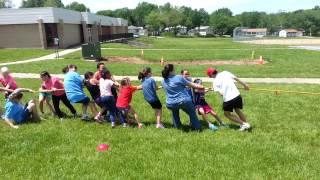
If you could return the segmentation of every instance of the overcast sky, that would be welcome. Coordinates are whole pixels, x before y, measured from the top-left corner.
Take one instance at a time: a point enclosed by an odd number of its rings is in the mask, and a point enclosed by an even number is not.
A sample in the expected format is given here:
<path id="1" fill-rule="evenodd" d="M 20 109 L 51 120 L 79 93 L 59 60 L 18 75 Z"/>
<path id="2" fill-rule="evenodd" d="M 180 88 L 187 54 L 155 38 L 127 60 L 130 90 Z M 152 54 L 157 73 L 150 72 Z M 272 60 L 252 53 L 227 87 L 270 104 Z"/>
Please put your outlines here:
<path id="1" fill-rule="evenodd" d="M 256 11 L 277 12 L 280 10 L 287 11 L 291 11 L 299 9 L 308 9 L 312 8 L 316 5 L 320 5 L 320 0 L 169 0 L 143 0 L 146 2 L 154 3 L 160 5 L 164 5 L 167 1 L 174 5 L 180 6 L 185 5 L 194 8 L 204 8 L 210 13 L 215 10 L 220 8 L 225 7 L 229 8 L 236 14 L 240 13 L 244 11 Z M 136 7 L 139 2 L 144 2 L 141 0 L 76 0 L 79 2 L 83 3 L 90 8 L 93 13 L 100 10 L 112 9 L 113 10 L 119 8 L 127 7 L 131 9 Z M 22 0 L 12 0 L 16 7 L 20 7 Z M 70 3 L 75 0 L 61 0 L 65 5 Z"/>

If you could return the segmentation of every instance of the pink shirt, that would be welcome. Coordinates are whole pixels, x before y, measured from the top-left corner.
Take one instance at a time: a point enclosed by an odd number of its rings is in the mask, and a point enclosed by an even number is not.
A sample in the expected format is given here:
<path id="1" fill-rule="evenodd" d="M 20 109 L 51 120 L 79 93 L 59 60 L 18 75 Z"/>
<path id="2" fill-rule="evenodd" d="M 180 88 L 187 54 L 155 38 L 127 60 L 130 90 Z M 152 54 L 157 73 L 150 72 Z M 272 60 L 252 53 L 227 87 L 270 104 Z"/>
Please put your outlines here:
<path id="1" fill-rule="evenodd" d="M 60 83 L 60 79 L 57 77 L 51 77 L 51 79 L 49 81 L 45 82 L 42 83 L 42 87 L 47 90 L 50 90 L 54 88 L 57 89 L 64 89 L 64 87 L 62 83 Z M 55 96 L 61 96 L 65 94 L 65 91 L 59 91 L 51 93 Z"/>
<path id="2" fill-rule="evenodd" d="M 6 77 L 1 76 L 0 79 L 1 84 L 5 87 L 8 85 L 9 85 L 9 89 L 15 90 L 16 88 L 17 90 L 17 84 L 13 77 L 10 75 L 9 75 Z"/>

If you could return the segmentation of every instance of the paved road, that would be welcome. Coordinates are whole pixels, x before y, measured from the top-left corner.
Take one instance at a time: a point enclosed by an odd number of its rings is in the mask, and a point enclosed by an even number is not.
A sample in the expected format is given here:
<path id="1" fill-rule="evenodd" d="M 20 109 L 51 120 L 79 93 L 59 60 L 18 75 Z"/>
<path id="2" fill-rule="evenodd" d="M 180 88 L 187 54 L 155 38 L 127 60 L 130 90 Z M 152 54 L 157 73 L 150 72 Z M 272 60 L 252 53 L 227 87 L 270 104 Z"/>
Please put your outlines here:
<path id="1" fill-rule="evenodd" d="M 240 78 L 243 80 L 248 83 L 264 83 L 283 84 L 316 84 L 320 85 L 320 78 Z M 12 75 L 16 78 L 24 78 L 35 79 L 39 79 L 39 74 L 27 73 L 12 73 Z M 138 80 L 136 76 L 115 76 L 116 81 L 117 80 L 120 80 L 125 77 L 129 77 L 132 80 L 136 81 Z M 203 82 L 212 82 L 212 79 L 205 77 L 201 77 L 199 78 L 203 80 Z M 53 74 L 53 76 L 59 76 L 57 77 L 63 78 L 63 74 Z M 156 81 L 161 81 L 162 79 L 162 77 L 154 77 Z"/>

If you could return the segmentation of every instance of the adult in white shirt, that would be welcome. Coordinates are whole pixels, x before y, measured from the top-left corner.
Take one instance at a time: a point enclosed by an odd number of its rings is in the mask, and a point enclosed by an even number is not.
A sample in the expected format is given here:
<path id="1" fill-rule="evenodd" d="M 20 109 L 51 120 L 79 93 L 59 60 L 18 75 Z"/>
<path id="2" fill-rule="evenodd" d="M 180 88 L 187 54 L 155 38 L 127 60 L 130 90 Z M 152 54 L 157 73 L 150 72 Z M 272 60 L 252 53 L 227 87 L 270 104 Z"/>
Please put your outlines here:
<path id="1" fill-rule="evenodd" d="M 243 107 L 243 103 L 242 98 L 238 89 L 236 86 L 235 82 L 239 83 L 243 86 L 245 90 L 249 90 L 249 86 L 234 75 L 231 73 L 226 71 L 220 72 L 213 68 L 209 68 L 207 71 L 207 75 L 211 78 L 215 78 L 213 82 L 213 87 L 214 91 L 219 93 L 223 98 L 223 105 L 224 115 L 229 119 L 232 121 L 240 124 L 240 131 L 244 131 L 250 129 L 251 127 L 249 123 L 248 124 L 244 114 L 241 110 Z M 234 110 L 237 115 L 233 114 Z"/>

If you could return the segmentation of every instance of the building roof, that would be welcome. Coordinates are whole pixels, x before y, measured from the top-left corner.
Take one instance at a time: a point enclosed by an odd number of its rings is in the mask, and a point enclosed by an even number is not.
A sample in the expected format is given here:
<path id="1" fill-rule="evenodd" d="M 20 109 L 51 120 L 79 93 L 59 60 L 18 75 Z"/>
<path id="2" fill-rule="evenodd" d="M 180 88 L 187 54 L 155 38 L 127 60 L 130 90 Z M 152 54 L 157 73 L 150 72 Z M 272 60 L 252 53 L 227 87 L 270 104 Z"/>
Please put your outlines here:
<path id="1" fill-rule="evenodd" d="M 255 33 L 263 32 L 267 32 L 267 28 L 257 28 L 249 29 L 251 28 L 249 28 L 242 29 L 242 32 Z"/>
<path id="2" fill-rule="evenodd" d="M 286 31 L 288 33 L 294 33 L 303 32 L 305 31 L 294 29 L 284 29 L 280 31 Z"/>
<path id="3" fill-rule="evenodd" d="M 64 23 L 71 24 L 81 24 L 82 21 L 86 21 L 87 24 L 93 24 L 97 23 L 106 26 L 128 26 L 128 21 L 121 18 L 114 18 L 105 16 L 101 16 L 91 13 L 86 12 L 82 13 L 75 11 L 66 9 L 47 7 L 44 8 L 31 8 L 9 9 L 0 9 L 0 25 L 15 24 L 33 24 L 38 23 L 38 20 L 42 19 L 44 23 L 58 23 L 62 19 Z"/>

